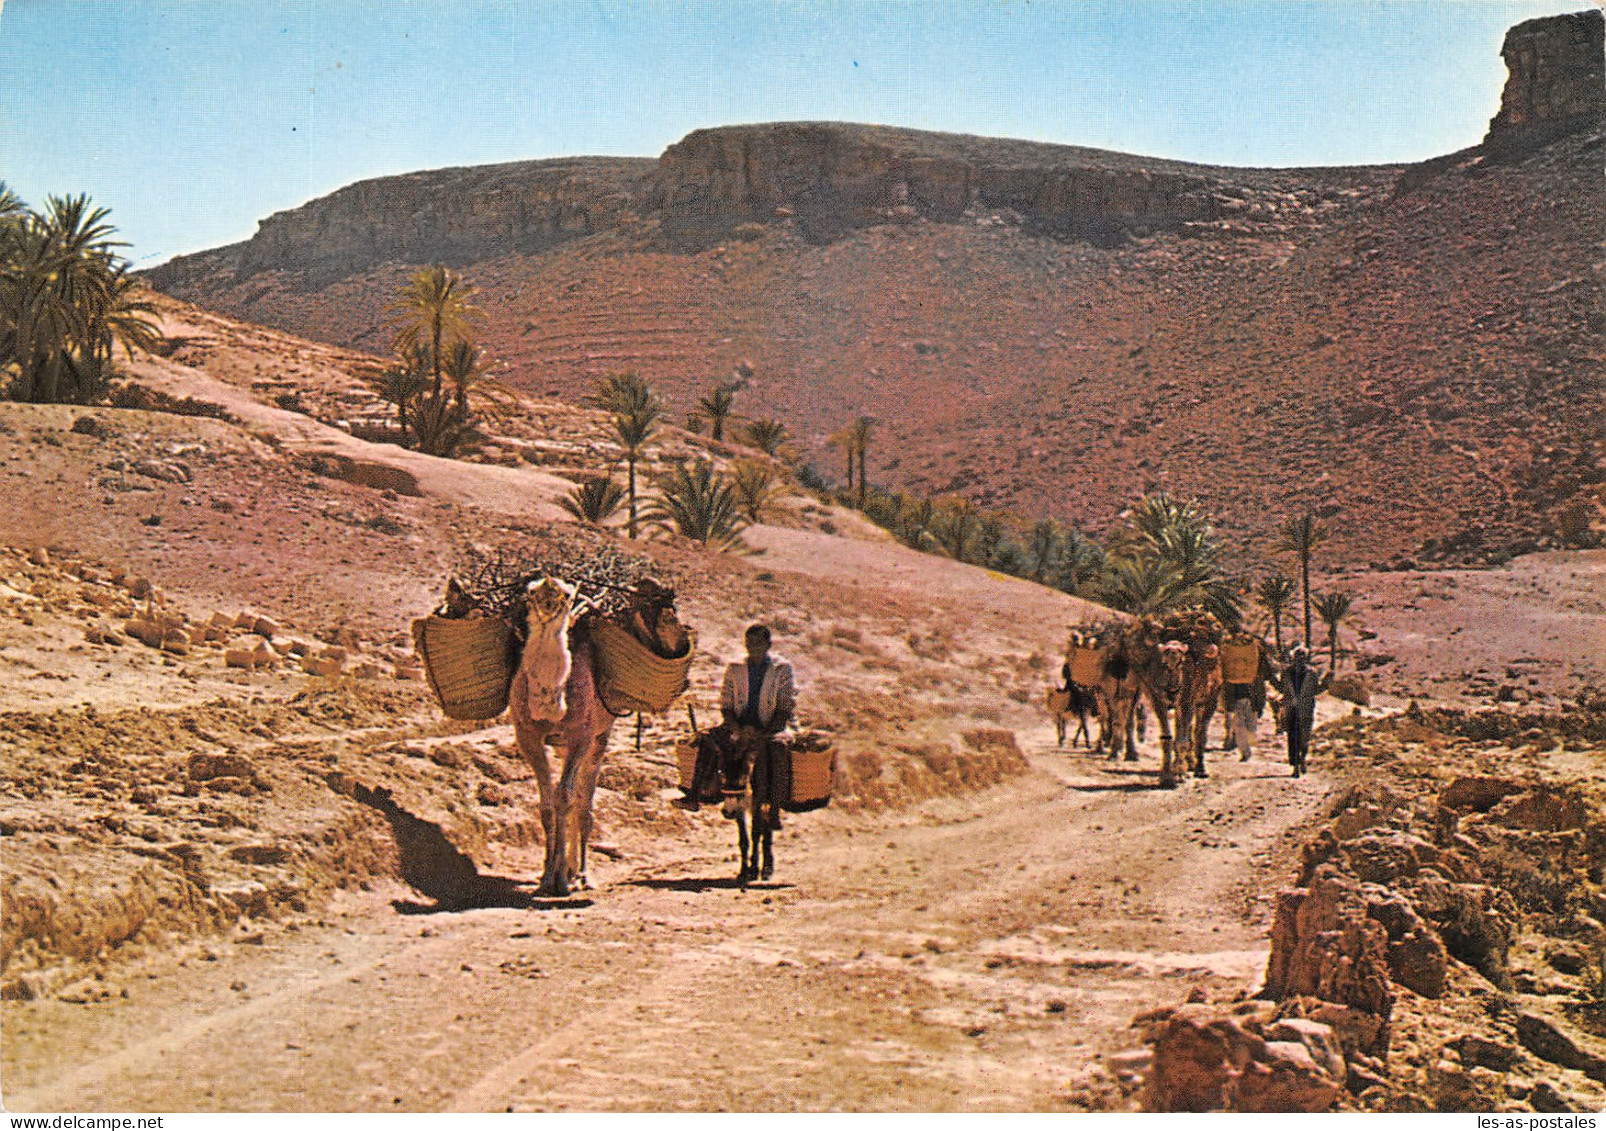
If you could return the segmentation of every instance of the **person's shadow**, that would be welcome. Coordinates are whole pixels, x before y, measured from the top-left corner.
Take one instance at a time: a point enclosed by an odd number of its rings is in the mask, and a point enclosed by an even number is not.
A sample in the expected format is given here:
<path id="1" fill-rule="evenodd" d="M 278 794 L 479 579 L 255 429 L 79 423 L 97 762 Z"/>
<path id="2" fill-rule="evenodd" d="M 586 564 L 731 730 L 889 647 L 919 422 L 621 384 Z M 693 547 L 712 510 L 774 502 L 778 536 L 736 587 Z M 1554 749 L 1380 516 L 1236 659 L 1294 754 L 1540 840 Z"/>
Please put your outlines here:
<path id="1" fill-rule="evenodd" d="M 380 812 L 390 825 L 396 842 L 402 879 L 432 903 L 395 899 L 391 904 L 400 914 L 427 914 L 485 908 L 510 908 L 524 910 L 548 910 L 591 906 L 591 900 L 583 897 L 557 898 L 537 897 L 535 883 L 480 873 L 474 861 L 452 844 L 437 825 L 417 817 L 403 809 L 385 787 L 372 788 L 356 782 L 351 793 L 355 800 Z"/>

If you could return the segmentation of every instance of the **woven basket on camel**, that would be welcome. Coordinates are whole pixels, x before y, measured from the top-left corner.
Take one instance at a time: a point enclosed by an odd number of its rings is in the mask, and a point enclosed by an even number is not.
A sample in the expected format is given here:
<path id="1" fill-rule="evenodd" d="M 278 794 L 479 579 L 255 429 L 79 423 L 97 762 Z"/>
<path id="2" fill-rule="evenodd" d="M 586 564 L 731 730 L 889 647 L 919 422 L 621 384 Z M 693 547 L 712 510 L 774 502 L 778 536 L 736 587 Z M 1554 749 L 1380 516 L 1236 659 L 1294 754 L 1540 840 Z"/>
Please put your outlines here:
<path id="1" fill-rule="evenodd" d="M 1069 690 L 1065 690 L 1054 688 L 1047 688 L 1045 698 L 1046 706 L 1050 713 L 1057 714 L 1067 712 L 1070 708 L 1070 702 L 1071 698 Z"/>
<path id="2" fill-rule="evenodd" d="M 617 716 L 633 713 L 662 713 L 686 688 L 695 647 L 695 633 L 688 632 L 690 639 L 684 656 L 667 658 L 658 655 L 624 628 L 611 621 L 598 619 L 592 623 L 591 630 L 599 667 L 598 691 L 607 709 Z"/>
<path id="3" fill-rule="evenodd" d="M 1071 678 L 1074 682 L 1087 686 L 1098 686 L 1103 676 L 1103 659 L 1099 648 L 1083 646 L 1073 646 L 1070 651 Z"/>
<path id="4" fill-rule="evenodd" d="M 1251 640 L 1242 642 L 1227 641 L 1220 646 L 1220 663 L 1223 680 L 1228 683 L 1246 684 L 1255 682 L 1259 673 L 1260 661 L 1259 643 Z"/>
<path id="5" fill-rule="evenodd" d="M 514 674 L 510 623 L 498 617 L 447 618 L 433 615 L 413 621 L 413 636 L 416 650 L 424 663 L 427 679 L 448 718 L 463 720 L 485 720 L 494 718 L 507 708 L 509 688 Z"/>

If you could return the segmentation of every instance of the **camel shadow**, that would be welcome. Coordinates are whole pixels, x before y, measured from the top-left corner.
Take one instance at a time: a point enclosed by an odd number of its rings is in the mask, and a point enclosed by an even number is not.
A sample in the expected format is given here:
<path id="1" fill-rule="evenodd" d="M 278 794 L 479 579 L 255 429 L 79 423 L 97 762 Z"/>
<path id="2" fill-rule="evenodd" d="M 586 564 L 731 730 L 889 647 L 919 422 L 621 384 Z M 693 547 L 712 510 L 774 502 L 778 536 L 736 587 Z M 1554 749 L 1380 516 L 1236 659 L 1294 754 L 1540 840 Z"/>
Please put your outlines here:
<path id="1" fill-rule="evenodd" d="M 473 860 L 452 844 L 438 825 L 407 812 L 394 799 L 389 790 L 382 787 L 372 789 L 357 782 L 352 791 L 353 799 L 378 811 L 390 825 L 396 843 L 401 878 L 430 903 L 401 899 L 391 901 L 398 914 L 411 915 L 445 913 L 488 908 L 508 908 L 520 910 L 559 910 L 591 906 L 592 900 L 582 897 L 539 897 L 535 883 L 480 873 Z"/>

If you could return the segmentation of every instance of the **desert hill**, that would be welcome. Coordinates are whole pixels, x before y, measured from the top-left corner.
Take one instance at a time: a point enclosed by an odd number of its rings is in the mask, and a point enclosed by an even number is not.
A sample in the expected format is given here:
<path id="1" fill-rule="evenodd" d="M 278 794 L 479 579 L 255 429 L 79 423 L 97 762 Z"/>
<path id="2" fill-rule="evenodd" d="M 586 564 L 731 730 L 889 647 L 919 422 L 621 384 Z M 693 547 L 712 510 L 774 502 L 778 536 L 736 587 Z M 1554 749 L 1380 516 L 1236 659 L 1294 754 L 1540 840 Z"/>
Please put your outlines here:
<path id="1" fill-rule="evenodd" d="M 1587 540 L 1601 481 L 1602 297 L 1597 245 L 1606 226 L 1598 12 L 1514 27 L 1505 48 L 1513 74 L 1484 144 L 1419 166 L 1288 170 L 1221 169 L 1082 149 L 843 124 L 797 123 L 699 130 L 650 161 L 579 159 L 450 170 L 365 182 L 268 219 L 250 242 L 176 260 L 151 273 L 156 285 L 205 306 L 335 343 L 384 352 L 386 304 L 410 269 L 438 258 L 459 265 L 480 291 L 485 341 L 512 382 L 540 395 L 575 400 L 602 371 L 636 367 L 686 410 L 712 382 L 751 373 L 737 411 L 786 419 L 829 471 L 823 435 L 863 412 L 883 422 L 870 465 L 876 482 L 1104 528 L 1133 496 L 1152 484 L 1199 496 L 1254 550 L 1283 516 L 1307 505 L 1334 519 L 1347 561 L 1498 560 L 1523 549 Z"/>

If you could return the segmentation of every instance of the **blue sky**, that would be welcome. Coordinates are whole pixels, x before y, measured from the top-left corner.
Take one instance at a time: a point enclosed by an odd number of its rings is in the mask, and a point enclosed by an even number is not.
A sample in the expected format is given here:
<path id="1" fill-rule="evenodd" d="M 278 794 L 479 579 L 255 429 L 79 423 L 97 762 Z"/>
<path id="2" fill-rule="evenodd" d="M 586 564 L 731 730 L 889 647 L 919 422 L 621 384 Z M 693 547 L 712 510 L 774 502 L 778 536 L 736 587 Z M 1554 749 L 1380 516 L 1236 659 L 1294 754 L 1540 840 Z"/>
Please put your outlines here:
<path id="1" fill-rule="evenodd" d="M 476 0 L 0 0 L 0 177 L 32 203 L 51 193 L 85 192 L 109 208 L 138 264 L 249 237 L 259 219 L 365 177 L 441 166 L 582 154 L 654 156 L 693 128 L 743 122 L 810 119 L 850 120 L 1083 145 L 1222 165 L 1315 165 L 1419 160 L 1476 143 L 1496 109 L 1506 72 L 1498 53 L 1506 28 L 1524 19 L 1587 7 L 1585 0 L 1335 0 L 1143 2 L 665 0 L 653 3 Z"/>

